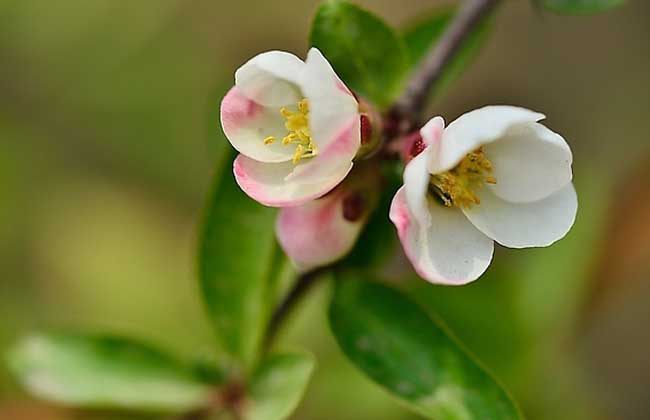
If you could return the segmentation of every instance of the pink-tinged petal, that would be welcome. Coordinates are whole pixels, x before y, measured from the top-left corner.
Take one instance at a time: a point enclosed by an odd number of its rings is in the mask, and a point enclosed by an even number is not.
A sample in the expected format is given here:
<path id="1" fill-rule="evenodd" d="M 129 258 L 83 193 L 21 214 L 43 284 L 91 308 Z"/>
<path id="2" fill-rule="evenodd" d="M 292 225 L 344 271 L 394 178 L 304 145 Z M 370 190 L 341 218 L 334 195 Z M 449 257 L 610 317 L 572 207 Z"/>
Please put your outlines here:
<path id="1" fill-rule="evenodd" d="M 454 167 L 469 153 L 477 149 L 481 146 L 495 141 L 505 135 L 507 131 L 519 125 L 533 123 L 543 119 L 544 115 L 522 108 L 510 106 L 487 106 L 464 114 L 450 124 L 444 131 L 434 158 L 430 162 L 429 169 L 432 174 L 442 173 Z"/>
<path id="2" fill-rule="evenodd" d="M 342 89 L 343 84 L 329 63 L 317 48 L 312 48 L 309 52 L 305 64 L 305 70 L 302 74 L 300 85 L 303 93 L 309 102 L 310 110 L 309 121 L 312 137 L 316 145 L 321 149 L 325 149 L 331 143 L 338 139 L 342 127 L 346 126 L 351 119 L 360 119 L 357 101 L 347 88 Z M 357 150 L 360 146 L 360 129 L 354 140 Z"/>
<path id="3" fill-rule="evenodd" d="M 412 159 L 422 153 L 425 149 L 430 148 L 429 153 L 435 153 L 439 145 L 444 129 L 444 119 L 441 117 L 435 117 L 430 120 L 418 131 L 413 132 L 401 138 L 397 141 L 392 143 L 398 147 L 388 145 L 391 152 L 398 152 L 404 162 L 408 164 Z"/>
<path id="4" fill-rule="evenodd" d="M 414 217 L 407 204 L 405 191 L 402 187 L 395 196 L 391 205 L 389 217 L 396 227 L 401 242 L 406 255 L 418 274 L 426 280 L 432 283 L 450 285 L 462 285 L 475 280 L 483 274 L 491 262 L 494 246 L 493 241 L 475 228 L 459 210 L 445 207 L 430 199 L 429 210 L 431 214 L 431 222 L 429 227 L 422 226 Z"/>
<path id="5" fill-rule="evenodd" d="M 517 126 L 511 129 L 500 139 L 485 146 L 485 152 L 493 167 L 493 175 L 498 183 L 489 185 L 494 194 L 507 201 L 514 202 L 533 202 L 547 197 L 570 183 L 572 178 L 572 153 L 565 140 L 559 135 L 539 123 L 532 123 Z"/>
<path id="6" fill-rule="evenodd" d="M 439 144 L 442 138 L 445 126 L 444 118 L 438 116 L 431 119 L 420 129 L 420 133 L 427 147 L 428 146 L 435 146 Z"/>
<path id="7" fill-rule="evenodd" d="M 293 181 L 305 183 L 317 183 L 324 182 L 331 179 L 334 173 L 341 173 L 341 167 L 348 167 L 353 159 L 358 149 L 359 145 L 360 122 L 359 118 L 352 118 L 344 125 L 340 127 L 335 140 L 319 150 L 317 155 L 313 158 L 302 160 L 293 170 L 287 178 L 288 181 Z"/>
<path id="8" fill-rule="evenodd" d="M 344 204 L 348 198 L 348 193 L 343 187 L 337 189 L 323 197 L 300 206 L 281 208 L 276 225 L 276 233 L 280 244 L 299 271 L 306 271 L 329 264 L 345 256 L 353 247 L 366 221 L 366 216 L 356 217 L 348 219 L 344 216 L 346 210 Z"/>
<path id="9" fill-rule="evenodd" d="M 286 105 L 297 103 L 302 97 L 299 86 L 302 72 L 305 66 L 304 62 L 294 55 L 284 51 L 270 51 L 255 56 L 237 70 L 235 76 L 236 86 L 248 97 L 256 102 L 265 106 L 277 108 Z"/>
<path id="10" fill-rule="evenodd" d="M 293 155 L 293 148 L 282 145 L 282 141 L 276 141 L 271 144 L 264 144 L 264 139 L 271 135 L 279 139 L 286 135 L 286 130 L 283 119 L 277 109 L 264 107 L 245 96 L 238 87 L 233 87 L 224 98 L 221 104 L 221 121 L 224 132 L 229 141 L 237 151 L 253 159 L 263 162 L 285 162 L 291 160 Z"/>
<path id="11" fill-rule="evenodd" d="M 560 190 L 541 200 L 528 203 L 514 203 L 503 200 L 497 196 L 489 189 L 482 189 L 479 193 L 481 204 L 462 210 L 472 223 L 486 235 L 493 239 L 503 246 L 514 248 L 539 247 L 548 246 L 566 235 L 574 223 L 578 206 L 576 191 L 571 183 Z"/>
<path id="12" fill-rule="evenodd" d="M 352 167 L 351 161 L 346 166 L 340 165 L 329 177 L 318 182 L 308 183 L 301 183 L 296 180 L 286 180 L 294 166 L 292 162 L 272 163 L 266 163 L 257 161 L 240 154 L 234 161 L 233 168 L 236 181 L 245 193 L 255 200 L 264 205 L 274 207 L 283 207 L 299 205 L 322 196 L 334 188 L 348 174 Z"/>
<path id="13" fill-rule="evenodd" d="M 405 199 L 411 212 L 423 227 L 427 227 L 430 223 L 430 216 L 428 206 L 427 197 L 430 179 L 430 175 L 427 168 L 427 162 L 430 161 L 432 149 L 427 147 L 406 165 L 403 176 L 404 182 L 404 187 L 403 187 Z"/>

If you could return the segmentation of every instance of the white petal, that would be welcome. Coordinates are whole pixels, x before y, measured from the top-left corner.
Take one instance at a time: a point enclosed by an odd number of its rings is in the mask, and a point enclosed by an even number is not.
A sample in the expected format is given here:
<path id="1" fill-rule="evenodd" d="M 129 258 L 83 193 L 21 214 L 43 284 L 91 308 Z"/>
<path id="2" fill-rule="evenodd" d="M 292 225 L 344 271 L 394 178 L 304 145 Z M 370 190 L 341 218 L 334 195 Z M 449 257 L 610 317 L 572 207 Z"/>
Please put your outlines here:
<path id="1" fill-rule="evenodd" d="M 420 134 L 424 141 L 427 146 L 432 146 L 436 147 L 441 140 L 443 132 L 444 132 L 445 124 L 443 117 L 438 116 L 429 120 L 420 130 Z"/>
<path id="2" fill-rule="evenodd" d="M 305 63 L 294 55 L 284 51 L 270 51 L 255 56 L 237 70 L 235 76 L 236 85 L 247 97 L 264 106 L 277 107 L 296 103 L 303 98 L 298 86 Z"/>
<path id="3" fill-rule="evenodd" d="M 292 159 L 294 148 L 283 145 L 281 139 L 285 136 L 287 131 L 284 126 L 284 121 L 280 114 L 278 109 L 265 107 L 253 101 L 243 94 L 238 87 L 233 87 L 224 98 L 221 105 L 221 121 L 224 132 L 234 148 L 241 153 L 253 159 L 263 162 L 284 162 Z M 264 139 L 269 136 L 277 137 L 273 144 L 264 144 Z"/>
<path id="4" fill-rule="evenodd" d="M 338 77 L 329 63 L 317 48 L 313 48 L 309 51 L 306 61 L 305 70 L 302 74 L 300 85 L 303 93 L 308 100 L 310 111 L 309 118 L 310 128 L 313 140 L 319 148 L 324 148 L 336 139 L 342 127 L 349 123 L 350 119 L 359 118 L 358 103 L 354 97 Z M 360 145 L 360 131 L 354 139 L 357 149 Z"/>
<path id="5" fill-rule="evenodd" d="M 296 166 L 286 180 L 292 181 L 294 180 L 304 183 L 308 183 L 321 182 L 326 179 L 331 177 L 333 172 L 338 172 L 342 166 L 347 167 L 355 156 L 358 149 L 360 126 L 360 119 L 356 117 L 352 117 L 344 126 L 340 127 L 334 141 L 319 149 L 318 154 L 314 157 L 309 159 L 301 160 L 300 164 Z"/>
<path id="6" fill-rule="evenodd" d="M 570 148 L 562 137 L 539 123 L 530 123 L 516 126 L 507 131 L 504 136 L 497 141 L 486 145 L 484 149 L 487 157 L 493 163 L 493 174 L 498 183 L 488 185 L 497 196 L 511 202 L 530 202 L 542 199 L 557 191 L 571 182 L 572 176 L 571 164 L 572 156 Z"/>
<path id="7" fill-rule="evenodd" d="M 427 169 L 427 164 L 431 156 L 431 148 L 426 148 L 422 152 L 410 161 L 406 166 L 403 174 L 405 199 L 410 211 L 421 225 L 427 227 L 430 222 L 430 215 L 428 209 L 427 197 L 430 179 L 430 175 Z"/>
<path id="8" fill-rule="evenodd" d="M 491 190 L 485 188 L 478 192 L 481 203 L 463 211 L 473 224 L 486 235 L 504 246 L 513 248 L 540 247 L 547 246 L 564 237 L 574 223 L 577 210 L 577 197 L 573 184 L 569 184 L 543 200 L 527 203 L 512 203 L 504 200 L 495 195 Z"/>
<path id="9" fill-rule="evenodd" d="M 429 210 L 431 214 L 431 223 L 428 228 L 420 225 L 410 212 L 406 202 L 405 191 L 402 187 L 394 197 L 390 211 L 390 219 L 395 224 L 406 255 L 420 276 L 432 283 L 451 285 L 459 285 L 468 283 L 477 279 L 487 268 L 491 262 L 493 251 L 493 241 L 476 229 L 458 209 L 445 207 L 430 199 Z"/>
<path id="10" fill-rule="evenodd" d="M 484 144 L 492 142 L 500 138 L 511 128 L 520 124 L 525 124 L 538 121 L 544 118 L 544 115 L 522 108 L 510 106 L 488 106 L 466 113 L 454 121 L 444 130 L 439 149 L 428 167 L 432 174 L 444 172 L 456 166 L 465 155 L 475 150 Z"/>
<path id="11" fill-rule="evenodd" d="M 344 218 L 344 201 L 348 193 L 344 188 L 338 188 L 320 199 L 311 201 L 299 206 L 282 208 L 279 214 L 276 225 L 276 232 L 279 243 L 298 269 L 302 272 L 334 262 L 347 254 L 353 247 L 365 223 L 366 216 L 354 221 L 349 221 Z"/>
<path id="12" fill-rule="evenodd" d="M 331 190 L 342 181 L 352 168 L 352 162 L 337 167 L 330 177 L 314 183 L 300 183 L 295 180 L 287 180 L 287 175 L 293 170 L 294 166 L 292 162 L 274 163 L 264 163 L 249 158 L 240 154 L 235 160 L 233 166 L 236 181 L 245 193 L 262 204 L 273 207 L 282 207 L 299 205 L 322 196 Z"/>

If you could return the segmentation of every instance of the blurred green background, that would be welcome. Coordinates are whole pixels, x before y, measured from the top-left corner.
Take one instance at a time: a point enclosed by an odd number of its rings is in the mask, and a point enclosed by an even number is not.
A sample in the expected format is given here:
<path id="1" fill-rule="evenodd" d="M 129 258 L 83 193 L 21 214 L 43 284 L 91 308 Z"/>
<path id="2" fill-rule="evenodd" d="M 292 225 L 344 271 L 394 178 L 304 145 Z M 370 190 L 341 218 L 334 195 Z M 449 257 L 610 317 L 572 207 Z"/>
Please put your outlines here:
<path id="1" fill-rule="evenodd" d="M 0 0 L 0 351 L 31 330 L 49 328 L 107 331 L 143 338 L 187 359 L 213 353 L 214 342 L 201 305 L 194 273 L 198 225 L 203 202 L 213 175 L 229 146 L 219 130 L 218 115 L 219 100 L 233 81 L 234 69 L 257 52 L 277 48 L 305 55 L 311 18 L 318 0 L 251 1 L 187 0 Z M 580 201 L 578 220 L 569 236 L 551 248 L 520 251 L 498 250 L 496 262 L 482 279 L 466 288 L 444 288 L 393 276 L 405 262 L 397 258 L 385 272 L 389 281 L 401 281 L 431 311 L 437 313 L 514 394 L 530 419 L 650 419 L 650 181 L 650 48 L 650 1 L 633 0 L 612 12 L 588 17 L 558 16 L 536 10 L 528 1 L 507 1 L 498 11 L 487 46 L 460 79 L 430 109 L 450 121 L 465 111 L 487 104 L 516 104 L 546 113 L 548 126 L 563 134 L 573 148 L 575 181 Z M 324 314 L 328 289 L 326 285 L 303 304 L 284 342 L 312 348 L 319 360 L 317 372 L 295 419 L 407 419 L 414 418 L 345 362 L 330 335 Z M 29 400 L 0 365 L 0 419 L 81 419 L 132 418 L 126 414 L 78 412 Z M 356 2 L 399 27 L 447 2 L 429 0 L 368 0 Z"/>

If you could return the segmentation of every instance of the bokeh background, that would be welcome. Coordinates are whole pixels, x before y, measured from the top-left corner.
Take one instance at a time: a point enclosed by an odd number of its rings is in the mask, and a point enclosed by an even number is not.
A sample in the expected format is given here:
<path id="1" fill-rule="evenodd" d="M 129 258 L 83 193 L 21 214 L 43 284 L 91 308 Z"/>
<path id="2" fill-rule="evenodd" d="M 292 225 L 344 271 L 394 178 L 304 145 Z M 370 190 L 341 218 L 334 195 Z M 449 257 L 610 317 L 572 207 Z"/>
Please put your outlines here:
<path id="1" fill-rule="evenodd" d="M 206 0 L 0 0 L 0 351 L 4 352 L 12 342 L 33 329 L 56 328 L 107 331 L 144 338 L 186 359 L 212 352 L 213 340 L 198 294 L 195 271 L 198 223 L 211 178 L 229 147 L 221 133 L 218 121 L 218 100 L 232 83 L 234 70 L 254 54 L 269 49 L 285 49 L 303 56 L 308 47 L 307 34 L 318 0 L 236 1 Z M 515 395 L 530 419 L 640 420 L 650 418 L 650 75 L 650 1 L 633 0 L 612 12 L 594 16 L 570 17 L 542 13 L 525 0 L 506 1 L 497 13 L 491 36 L 481 54 L 457 82 L 432 104 L 431 112 L 452 120 L 463 112 L 485 104 L 516 104 L 546 113 L 548 125 L 565 136 L 574 150 L 574 174 L 580 202 L 577 224 L 565 239 L 549 249 L 499 250 L 495 263 L 481 281 L 463 288 L 439 288 L 414 280 L 402 280 L 426 308 L 442 316 L 454 331 Z M 284 342 L 307 346 L 318 355 L 319 367 L 295 419 L 409 419 L 414 418 L 345 362 L 329 333 L 324 313 L 328 290 L 326 284 L 302 305 Z M 33 401 L 23 394 L 2 364 L 0 368 L 0 419 L 110 419 L 144 418 L 121 413 L 80 412 Z M 399 27 L 447 2 L 429 0 L 359 0 L 360 4 Z"/>

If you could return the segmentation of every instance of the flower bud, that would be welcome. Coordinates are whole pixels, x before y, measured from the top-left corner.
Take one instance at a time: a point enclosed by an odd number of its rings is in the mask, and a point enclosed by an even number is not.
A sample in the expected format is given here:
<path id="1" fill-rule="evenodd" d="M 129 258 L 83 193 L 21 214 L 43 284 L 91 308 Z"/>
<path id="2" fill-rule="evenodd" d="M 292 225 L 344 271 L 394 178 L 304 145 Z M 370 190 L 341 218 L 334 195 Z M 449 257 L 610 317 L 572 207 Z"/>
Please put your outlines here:
<path id="1" fill-rule="evenodd" d="M 361 146 L 357 153 L 355 160 L 363 159 L 371 156 L 378 151 L 381 145 L 383 132 L 381 115 L 370 103 L 363 99 L 357 97 L 359 102 L 360 122 L 360 130 Z"/>

